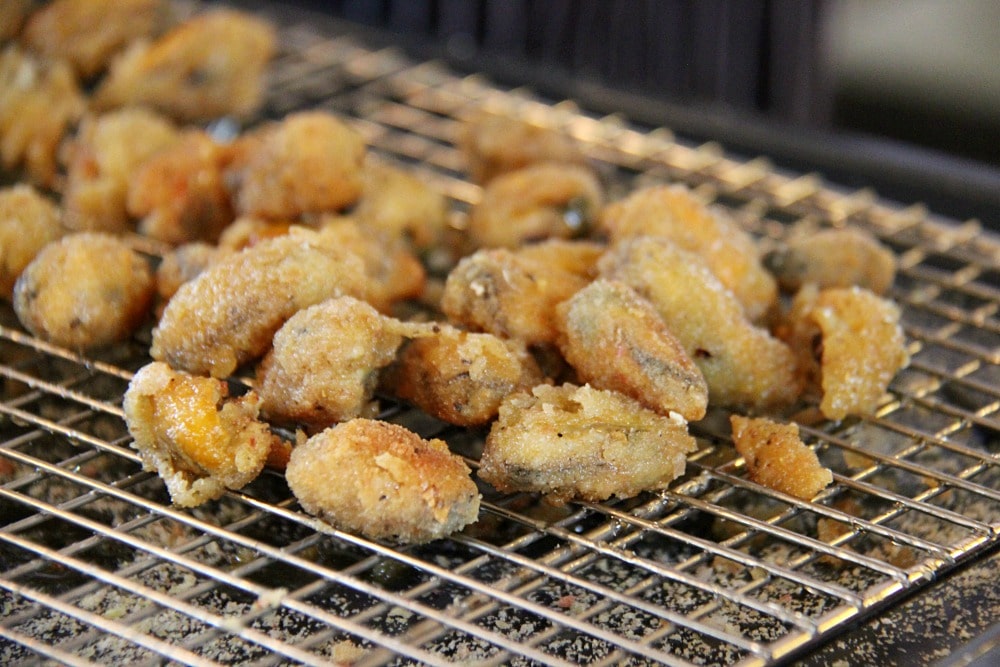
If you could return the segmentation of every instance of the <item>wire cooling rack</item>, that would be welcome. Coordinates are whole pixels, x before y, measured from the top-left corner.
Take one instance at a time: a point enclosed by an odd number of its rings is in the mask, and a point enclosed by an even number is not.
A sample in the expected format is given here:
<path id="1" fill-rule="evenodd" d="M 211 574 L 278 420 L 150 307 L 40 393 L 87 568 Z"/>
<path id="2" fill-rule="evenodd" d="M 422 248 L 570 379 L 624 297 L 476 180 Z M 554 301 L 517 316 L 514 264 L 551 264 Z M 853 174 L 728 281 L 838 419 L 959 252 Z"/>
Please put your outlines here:
<path id="1" fill-rule="evenodd" d="M 867 192 L 842 192 L 812 175 L 780 173 L 765 160 L 736 160 L 714 145 L 686 145 L 666 130 L 637 127 L 624 118 L 594 115 L 570 102 L 551 102 L 527 90 L 502 88 L 479 76 L 461 76 L 434 62 L 417 62 L 394 50 L 374 48 L 321 22 L 277 20 L 283 39 L 263 116 L 278 117 L 298 109 L 323 108 L 344 115 L 364 133 L 373 151 L 418 170 L 463 209 L 479 200 L 480 188 L 467 181 L 454 141 L 461 118 L 482 106 L 560 129 L 575 137 L 616 193 L 652 182 L 681 181 L 730 209 L 755 235 L 778 239 L 793 222 L 864 226 L 897 252 L 901 268 L 892 296 L 901 304 L 911 360 L 871 418 L 803 424 L 803 437 L 834 472 L 834 483 L 813 501 L 798 500 L 749 481 L 716 412 L 694 427 L 700 445 L 684 476 L 666 491 L 617 502 L 554 507 L 527 495 L 501 496 L 484 485 L 480 522 L 453 538 L 415 547 L 393 548 L 325 527 L 299 509 L 280 475 L 268 472 L 245 489 L 191 511 L 173 508 L 158 477 L 143 471 L 124 427 L 120 398 L 133 372 L 148 361 L 148 332 L 126 345 L 86 358 L 26 335 L 6 306 L 0 321 L 0 663 L 33 663 L 44 657 L 60 664 L 399 664 L 774 664 L 815 646 L 846 623 L 874 613 L 997 543 L 1000 526 L 1000 243 L 976 224 L 937 219 L 919 206 L 898 206 Z M 483 433 L 446 428 L 417 412 L 387 404 L 384 417 L 446 440 L 476 468 Z"/>

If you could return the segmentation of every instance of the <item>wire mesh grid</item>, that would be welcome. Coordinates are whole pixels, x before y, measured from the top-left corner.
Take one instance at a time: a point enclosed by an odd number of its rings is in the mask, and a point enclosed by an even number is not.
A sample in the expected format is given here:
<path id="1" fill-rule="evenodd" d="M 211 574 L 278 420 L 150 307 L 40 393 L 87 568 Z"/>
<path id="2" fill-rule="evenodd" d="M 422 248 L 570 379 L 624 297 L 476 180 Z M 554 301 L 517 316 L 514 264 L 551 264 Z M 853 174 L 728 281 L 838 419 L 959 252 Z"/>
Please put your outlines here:
<path id="1" fill-rule="evenodd" d="M 834 472 L 834 483 L 812 502 L 799 500 L 750 482 L 717 413 L 693 427 L 701 445 L 685 475 L 666 491 L 621 501 L 552 506 L 526 495 L 501 496 L 484 485 L 480 521 L 461 534 L 423 546 L 394 548 L 331 529 L 300 511 L 279 473 L 267 473 L 243 490 L 191 511 L 173 508 L 158 477 L 143 470 L 130 444 L 119 405 L 131 374 L 148 360 L 148 332 L 128 344 L 86 358 L 30 337 L 6 307 L 0 319 L 0 522 L 0 662 L 13 664 L 46 658 L 61 664 L 107 663 L 414 664 L 770 664 L 815 645 L 844 624 L 874 611 L 996 543 L 1000 522 L 1000 244 L 974 224 L 938 220 L 921 208 L 890 205 L 869 192 L 840 192 L 813 176 L 781 173 L 763 160 L 737 161 L 714 145 L 689 146 L 662 129 L 648 131 L 618 117 L 597 116 L 566 102 L 552 104 L 528 91 L 503 89 L 478 76 L 462 77 L 433 62 L 414 62 L 396 51 L 369 47 L 351 35 L 334 35 L 321 22 L 282 25 L 283 50 L 275 63 L 266 117 L 304 108 L 326 108 L 350 118 L 380 155 L 414 166 L 451 196 L 459 210 L 477 201 L 480 189 L 467 181 L 453 141 L 461 117 L 483 106 L 563 129 L 578 140 L 613 187 L 625 190 L 646 182 L 683 181 L 731 209 L 756 235 L 777 239 L 792 221 L 864 226 L 897 251 L 901 268 L 892 296 L 902 305 L 911 359 L 872 418 L 802 425 L 804 438 Z M 449 429 L 413 410 L 388 405 L 384 417 L 447 440 L 475 468 L 483 433 Z"/>

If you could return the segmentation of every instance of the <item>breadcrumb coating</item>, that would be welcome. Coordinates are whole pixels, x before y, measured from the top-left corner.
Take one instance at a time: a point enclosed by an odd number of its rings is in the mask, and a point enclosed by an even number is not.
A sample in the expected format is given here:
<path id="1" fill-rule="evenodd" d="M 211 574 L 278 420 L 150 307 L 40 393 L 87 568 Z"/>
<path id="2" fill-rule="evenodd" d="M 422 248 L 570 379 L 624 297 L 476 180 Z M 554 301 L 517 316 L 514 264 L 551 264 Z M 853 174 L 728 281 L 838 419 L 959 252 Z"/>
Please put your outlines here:
<path id="1" fill-rule="evenodd" d="M 225 116 L 248 117 L 260 107 L 265 86 L 265 69 L 276 47 L 276 31 L 270 23 L 244 12 L 228 9 L 211 9 L 188 19 L 154 40 L 137 40 L 111 62 L 108 73 L 101 81 L 92 98 L 93 108 L 104 111 L 120 107 L 142 105 L 154 108 L 179 121 L 191 122 L 206 121 Z"/>
<path id="2" fill-rule="evenodd" d="M 126 392 L 123 405 L 128 428 L 133 438 L 132 446 L 138 451 L 147 470 L 155 470 L 165 482 L 173 503 L 183 507 L 193 507 L 219 497 L 228 489 L 239 489 L 255 479 L 268 460 L 273 445 L 281 452 L 280 438 L 272 434 L 266 424 L 258 420 L 259 398 L 252 390 L 237 398 L 229 397 L 228 385 L 224 380 L 189 375 L 172 369 L 165 363 L 153 362 L 136 372 Z"/>
<path id="3" fill-rule="evenodd" d="M 799 397 L 801 385 L 796 369 L 796 357 L 788 346 L 748 320 L 744 309 L 732 293 L 718 279 L 699 256 L 682 249 L 665 237 L 635 236 L 616 244 L 598 263 L 602 275 L 627 284 L 652 303 L 672 334 L 679 339 L 704 376 L 709 388 L 709 403 L 714 406 L 742 407 L 765 410 L 791 406 Z"/>
<path id="4" fill-rule="evenodd" d="M 441 439 L 422 440 L 418 435 L 399 425 L 366 419 L 355 419 L 333 427 L 313 436 L 293 449 L 286 471 L 289 486 L 305 510 L 338 528 L 357 533 L 371 539 L 407 544 L 428 542 L 451 534 L 478 519 L 480 497 L 469 469 L 461 458 L 451 453 Z"/>
<path id="5" fill-rule="evenodd" d="M 775 274 L 783 291 L 794 293 L 805 284 L 813 284 L 820 288 L 860 286 L 880 295 L 885 294 L 894 282 L 896 270 L 896 259 L 892 251 L 883 245 L 869 232 L 853 227 L 844 228 L 813 230 L 808 229 L 794 230 L 786 244 L 768 255 L 765 259 L 768 266 Z"/>
<path id="6" fill-rule="evenodd" d="M 901 314 L 895 303 L 860 287 L 819 289 L 808 287 L 797 293 L 789 316 L 790 326 L 789 341 L 798 352 L 801 370 L 812 387 L 819 385 L 821 391 L 820 410 L 827 419 L 838 420 L 851 415 L 865 415 L 874 413 L 893 378 L 909 361 L 905 336 L 899 323 Z"/>
<path id="7" fill-rule="evenodd" d="M 0 51 L 0 160 L 5 170 L 12 171 L 23 167 L 27 177 L 33 184 L 49 187 L 57 186 L 58 168 L 58 149 L 64 137 L 84 114 L 87 108 L 87 103 L 76 77 L 68 63 L 60 60 L 44 60 L 28 54 L 14 43 Z"/>
<path id="8" fill-rule="evenodd" d="M 445 324 L 435 326 L 436 333 L 410 341 L 401 351 L 397 360 L 383 375 L 382 385 L 389 393 L 418 407 L 435 418 L 460 426 L 480 426 L 496 418 L 502 400 L 514 391 L 528 389 L 545 381 L 540 368 L 522 342 L 500 339 L 492 334 L 467 332 Z"/>
<path id="9" fill-rule="evenodd" d="M 318 232 L 294 227 L 288 234 L 265 240 L 240 252 L 227 255 L 181 287 L 167 305 L 153 334 L 151 353 L 154 358 L 191 373 L 227 377 L 240 365 L 261 356 L 270 345 L 274 332 L 297 311 L 335 296 L 346 295 L 365 297 L 367 283 L 363 262 L 348 250 L 325 242 Z"/>
<path id="10" fill-rule="evenodd" d="M 572 164 L 538 163 L 497 176 L 485 186 L 481 200 L 469 213 L 467 235 L 473 248 L 500 247 L 512 248 L 550 238 L 573 238 L 586 236 L 603 205 L 604 197 L 602 186 L 594 174 L 586 167 Z"/>
<path id="11" fill-rule="evenodd" d="M 151 310 L 155 287 L 152 270 L 147 259 L 136 252 L 118 237 L 102 233 L 85 232 L 70 234 L 46 245 L 28 265 L 16 282 L 13 299 L 14 310 L 22 324 L 37 337 L 70 348 L 80 350 L 102 347 L 126 339 L 145 321 Z"/>
<path id="12" fill-rule="evenodd" d="M 748 319 L 755 322 L 761 320 L 777 303 L 777 287 L 774 279 L 762 264 L 760 253 L 753 238 L 745 231 L 720 207 L 708 206 L 683 185 L 671 184 L 636 190 L 623 199 L 607 205 L 601 213 L 600 225 L 614 242 L 640 235 L 665 237 L 683 249 L 699 255 L 722 284 L 733 293 L 744 308 Z"/>
<path id="13" fill-rule="evenodd" d="M 690 422 L 705 417 L 708 403 L 708 387 L 702 374 L 681 343 L 670 331 L 652 304 L 622 282 L 597 279 L 557 306 L 560 333 L 558 347 L 581 379 L 597 388 L 616 390 L 638 401 L 646 407 L 664 415 L 677 412 Z"/>
<path id="14" fill-rule="evenodd" d="M 734 413 L 730 418 L 733 440 L 736 450 L 745 460 L 749 477 L 754 481 L 762 485 L 804 500 L 810 500 L 832 482 L 832 472 L 820 463 L 815 451 L 804 444 L 800 438 L 798 425 L 793 423 L 781 424 L 766 418 L 749 418 Z"/>
<path id="15" fill-rule="evenodd" d="M 131 230 L 134 226 L 127 210 L 127 197 L 130 182 L 143 163 L 160 151 L 176 143 L 181 135 L 175 125 L 166 118 L 150 110 L 136 107 L 111 112 L 98 116 L 89 116 L 84 119 L 75 136 L 65 146 L 63 158 L 67 165 L 67 178 L 63 201 L 66 226 L 71 229 L 119 233 Z"/>
<path id="16" fill-rule="evenodd" d="M 696 441 L 687 433 L 687 422 L 679 415 L 663 416 L 643 407 L 635 400 L 613 391 L 565 384 L 560 386 L 538 385 L 530 392 L 518 392 L 509 396 L 500 407 L 499 416 L 486 439 L 478 476 L 502 492 L 539 492 L 557 501 L 573 499 L 600 501 L 613 497 L 631 497 L 643 491 L 664 488 L 685 471 L 686 455 L 696 450 Z"/>
<path id="17" fill-rule="evenodd" d="M 167 3 L 162 0 L 52 0 L 33 13 L 24 28 L 22 40 L 31 49 L 47 58 L 64 59 L 72 65 L 78 76 L 85 80 L 90 79 L 103 71 L 114 56 L 137 39 L 152 37 L 162 26 L 167 16 Z"/>
<path id="18" fill-rule="evenodd" d="M 61 222 L 61 211 L 59 206 L 38 192 L 32 185 L 18 184 L 0 189 L 0 299 L 11 300 L 15 282 L 25 268 L 46 245 L 62 236 L 64 232 Z"/>
<path id="19" fill-rule="evenodd" d="M 369 157 L 364 162 L 362 174 L 363 183 L 361 196 L 351 214 L 361 224 L 381 231 L 393 238 L 403 239 L 413 250 L 420 252 L 427 252 L 442 244 L 448 223 L 449 205 L 445 196 L 416 174 Z"/>

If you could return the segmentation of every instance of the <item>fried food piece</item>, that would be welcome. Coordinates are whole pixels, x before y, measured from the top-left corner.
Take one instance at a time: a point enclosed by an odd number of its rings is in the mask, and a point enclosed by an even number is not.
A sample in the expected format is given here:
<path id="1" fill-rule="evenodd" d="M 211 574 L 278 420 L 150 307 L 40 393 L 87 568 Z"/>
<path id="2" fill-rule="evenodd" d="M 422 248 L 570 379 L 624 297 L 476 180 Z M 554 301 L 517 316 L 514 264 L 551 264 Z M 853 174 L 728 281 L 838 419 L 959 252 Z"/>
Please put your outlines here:
<path id="1" fill-rule="evenodd" d="M 217 244 L 220 249 L 236 251 L 252 246 L 265 239 L 286 235 L 294 223 L 287 222 L 270 221 L 252 217 L 244 216 L 236 219 L 221 232 Z"/>
<path id="2" fill-rule="evenodd" d="M 481 200 L 469 213 L 467 234 L 473 248 L 500 247 L 515 248 L 523 244 L 550 238 L 572 238 L 586 236 L 603 205 L 604 197 L 602 187 L 592 171 L 581 165 L 553 163 L 539 163 L 497 176 L 485 186 Z"/>
<path id="3" fill-rule="evenodd" d="M 827 419 L 839 420 L 849 415 L 865 415 L 873 413 L 896 373 L 908 364 L 909 358 L 905 348 L 905 336 L 899 323 L 901 312 L 896 304 L 859 287 L 818 290 L 814 287 L 806 287 L 797 294 L 789 316 L 790 324 L 788 339 L 799 355 L 801 367 L 810 387 L 820 386 L 822 395 L 820 410 Z"/>
<path id="4" fill-rule="evenodd" d="M 27 329 L 42 339 L 71 348 L 81 350 L 99 347 L 128 338 L 146 318 L 150 311 L 155 289 L 152 270 L 148 261 L 115 236 L 99 233 L 77 233 L 65 236 L 45 246 L 25 269 L 15 284 L 13 305 L 18 318 Z"/>
<path id="5" fill-rule="evenodd" d="M 31 185 L 19 184 L 0 189 L 0 298 L 8 301 L 12 298 L 15 281 L 44 246 L 60 237 L 64 232 L 61 222 L 61 210 L 55 203 L 43 196 Z"/>
<path id="6" fill-rule="evenodd" d="M 135 40 L 151 37 L 163 24 L 167 11 L 167 4 L 162 0 L 116 0 L 112 3 L 105 0 L 53 0 L 32 14 L 24 29 L 22 40 L 32 50 L 48 58 L 67 60 L 82 79 L 91 79 L 106 68 L 112 57 Z"/>
<path id="7" fill-rule="evenodd" d="M 356 419 L 333 427 L 313 436 L 293 449 L 286 471 L 286 477 L 290 488 L 305 510 L 338 528 L 357 533 L 371 539 L 407 544 L 427 542 L 444 537 L 477 520 L 480 498 L 469 469 L 461 458 L 451 453 L 444 441 L 437 439 L 425 440 L 400 425 L 366 419 Z"/>
<path id="8" fill-rule="evenodd" d="M 362 174 L 362 194 L 351 214 L 359 223 L 381 231 L 391 237 L 404 239 L 412 249 L 418 252 L 427 252 L 440 245 L 447 228 L 449 207 L 446 197 L 415 174 L 369 157 L 365 162 Z"/>
<path id="9" fill-rule="evenodd" d="M 586 285 L 589 280 L 551 264 L 546 264 L 504 248 L 480 250 L 465 258 L 449 273 L 441 301 L 441 308 L 452 323 L 461 325 L 471 330 L 488 332 L 503 338 L 517 338 L 530 345 L 554 343 L 558 335 L 555 306 Z"/>
<path id="10" fill-rule="evenodd" d="M 135 42 L 111 62 L 108 73 L 95 91 L 92 102 L 95 109 L 104 111 L 119 107 L 141 105 L 152 107 L 179 121 L 193 122 L 210 120 L 224 116 L 248 117 L 258 109 L 263 100 L 265 68 L 276 48 L 276 33 L 270 24 L 247 13 L 228 9 L 214 9 L 197 15 L 183 22 L 154 41 L 140 40 Z"/>
<path id="11" fill-rule="evenodd" d="M 406 329 L 404 323 L 382 315 L 369 304 L 348 295 L 324 301 L 296 313 L 275 333 L 272 348 L 259 366 L 257 377 L 263 412 L 270 420 L 304 424 L 313 429 L 325 427 L 357 417 L 376 415 L 378 406 L 372 401 L 378 382 L 378 372 L 395 359 L 397 350 L 403 342 Z"/>
<path id="12" fill-rule="evenodd" d="M 556 307 L 560 334 L 557 345 L 580 379 L 598 388 L 615 390 L 638 401 L 646 407 L 664 415 L 676 412 L 691 422 L 705 417 L 708 403 L 708 387 L 702 373 L 678 340 L 669 330 L 652 304 L 622 282 L 598 279 Z"/>
<path id="13" fill-rule="evenodd" d="M 153 358 L 190 373 L 226 377 L 232 374 L 239 365 L 261 356 L 270 345 L 274 332 L 297 311 L 335 296 L 346 295 L 365 297 L 366 277 L 362 261 L 350 251 L 324 242 L 319 232 L 295 227 L 287 235 L 265 240 L 243 251 L 227 255 L 181 287 L 167 305 L 153 335 L 151 351 Z"/>
<path id="14" fill-rule="evenodd" d="M 791 405 L 799 397 L 800 385 L 796 372 L 796 359 L 789 347 L 749 321 L 742 306 L 699 256 L 682 249 L 664 237 L 636 236 L 619 243 L 608 251 L 598 264 L 602 276 L 624 282 L 652 303 L 670 331 L 679 339 L 704 376 L 709 388 L 709 400 L 712 405 L 761 409 L 781 408 Z"/>
<path id="15" fill-rule="evenodd" d="M 362 167 L 366 151 L 364 139 L 359 133 L 332 114 L 321 111 L 305 111 L 289 115 L 275 127 L 264 133 L 256 148 L 249 147 L 245 166 L 238 176 L 237 210 L 240 214 L 270 219 L 291 220 L 307 213 L 337 212 L 353 204 L 363 192 Z"/>
<path id="16" fill-rule="evenodd" d="M 180 134 L 176 127 L 166 118 L 146 109 L 129 108 L 94 117 L 89 115 L 81 124 L 76 135 L 66 146 L 64 157 L 67 167 L 67 182 L 64 196 L 65 224 L 70 229 L 119 233 L 130 230 L 132 226 L 126 207 L 129 180 L 147 159 L 178 141 Z"/>
<path id="17" fill-rule="evenodd" d="M 541 162 L 554 162 L 576 164 L 584 164 L 585 158 L 575 141 L 571 137 L 556 130 L 504 115 L 481 111 L 462 125 L 457 142 L 474 181 L 484 183 L 501 174 Z"/>
<path id="18" fill-rule="evenodd" d="M 600 225 L 613 242 L 640 235 L 666 237 L 683 249 L 699 255 L 724 286 L 733 292 L 751 321 L 760 321 L 777 302 L 777 287 L 774 279 L 765 268 L 754 240 L 720 207 L 707 206 L 682 184 L 671 184 L 640 189 L 621 200 L 608 205 L 601 213 Z"/>
<path id="19" fill-rule="evenodd" d="M 165 482 L 173 503 L 182 507 L 193 507 L 222 496 L 226 489 L 239 489 L 254 480 L 261 473 L 273 445 L 280 450 L 280 438 L 272 434 L 266 424 L 258 420 L 259 398 L 252 390 L 237 398 L 231 398 L 226 381 L 178 372 L 161 362 L 153 362 L 138 370 L 125 393 L 123 405 L 127 426 L 133 438 L 132 447 L 138 451 L 146 469 L 156 471 Z"/>
<path id="20" fill-rule="evenodd" d="M 81 118 L 86 110 L 86 101 L 71 67 L 65 61 L 44 61 L 28 54 L 15 45 L 9 45 L 0 52 L 0 159 L 5 170 L 12 170 L 23 166 L 27 176 L 34 184 L 50 187 L 55 184 L 58 170 L 57 155 L 59 145 L 67 131 Z"/>
<path id="21" fill-rule="evenodd" d="M 128 184 L 126 205 L 129 216 L 140 218 L 137 228 L 141 234 L 172 244 L 179 244 L 199 240 L 216 241 L 223 229 L 233 221 L 234 213 L 224 178 L 224 169 L 228 160 L 227 148 L 215 142 L 207 133 L 200 131 L 189 131 L 173 144 L 153 155 L 139 166 Z"/>
<path id="22" fill-rule="evenodd" d="M 164 302 L 168 302 L 183 284 L 192 280 L 215 262 L 219 260 L 225 251 L 207 243 L 201 242 L 193 242 L 176 247 L 164 255 L 156 270 L 155 276 L 158 297 Z"/>
<path id="23" fill-rule="evenodd" d="M 733 440 L 736 450 L 745 460 L 750 479 L 764 486 L 804 500 L 811 499 L 832 482 L 832 472 L 820 463 L 815 451 L 804 444 L 800 438 L 798 425 L 793 423 L 781 424 L 766 418 L 749 418 L 735 414 L 730 416 Z"/>
<path id="24" fill-rule="evenodd" d="M 579 239 L 570 240 L 560 239 L 550 239 L 536 243 L 528 244 L 516 249 L 516 254 L 531 261 L 552 266 L 578 276 L 588 281 L 594 279 L 597 275 L 597 262 L 606 249 L 605 245 L 597 242 Z"/>
<path id="25" fill-rule="evenodd" d="M 486 440 L 478 476 L 502 492 L 540 492 L 559 502 L 574 498 L 600 502 L 612 496 L 627 498 L 646 490 L 662 489 L 684 472 L 687 454 L 696 450 L 696 441 L 687 433 L 687 424 L 679 414 L 665 417 L 643 407 L 632 399 L 613 391 L 564 384 L 560 386 L 539 385 L 531 391 L 512 394 L 501 405 L 499 415 Z"/>
<path id="26" fill-rule="evenodd" d="M 34 4 L 34 0 L 4 0 L 0 5 L 0 45 L 18 36 L 26 20 L 33 8 Z"/>
<path id="27" fill-rule="evenodd" d="M 467 332 L 442 323 L 434 334 L 413 340 L 405 345 L 394 364 L 383 374 L 382 386 L 395 396 L 409 402 L 435 418 L 460 426 L 476 426 L 485 424 L 495 418 L 502 400 L 514 391 L 527 390 L 545 380 L 537 363 L 522 343 L 499 338 L 491 334 Z"/>
<path id="28" fill-rule="evenodd" d="M 426 282 L 426 271 L 418 258 L 403 240 L 388 236 L 379 230 L 366 228 L 350 218 L 331 218 L 321 220 L 319 231 L 326 243 L 339 246 L 352 252 L 363 261 L 365 274 L 368 279 L 366 300 L 382 312 L 390 312 L 395 303 L 408 299 L 417 298 L 423 293 Z"/>
<path id="29" fill-rule="evenodd" d="M 774 273 L 782 290 L 794 293 L 804 285 L 811 283 L 823 288 L 860 286 L 878 295 L 885 294 L 895 280 L 896 262 L 893 252 L 878 241 L 872 234 L 857 228 L 843 228 L 793 232 L 786 245 L 767 255 L 765 262 Z"/>

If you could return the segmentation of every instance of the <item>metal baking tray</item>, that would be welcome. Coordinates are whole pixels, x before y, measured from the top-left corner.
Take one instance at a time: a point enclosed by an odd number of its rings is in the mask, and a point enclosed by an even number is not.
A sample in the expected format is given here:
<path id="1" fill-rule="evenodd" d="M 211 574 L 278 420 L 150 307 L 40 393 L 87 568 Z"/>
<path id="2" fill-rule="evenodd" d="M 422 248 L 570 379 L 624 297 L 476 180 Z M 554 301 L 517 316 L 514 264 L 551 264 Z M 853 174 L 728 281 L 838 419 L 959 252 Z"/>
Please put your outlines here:
<path id="1" fill-rule="evenodd" d="M 454 141 L 461 118 L 481 106 L 562 129 L 576 138 L 616 193 L 650 182 L 682 181 L 731 210 L 756 236 L 777 239 L 796 221 L 865 227 L 898 253 L 901 269 L 891 296 L 901 304 L 912 364 L 897 377 L 874 417 L 802 426 L 805 439 L 834 472 L 834 484 L 810 503 L 753 484 L 728 440 L 720 412 L 693 426 L 700 445 L 684 476 L 665 491 L 616 502 L 551 506 L 530 495 L 501 496 L 484 485 L 480 522 L 462 533 L 421 547 L 396 548 L 328 528 L 300 510 L 280 475 L 269 472 L 243 490 L 191 511 L 172 507 L 160 479 L 142 469 L 124 426 L 120 398 L 133 372 L 147 362 L 148 331 L 116 349 L 85 357 L 28 336 L 5 306 L 0 315 L 0 662 L 79 664 L 427 664 L 760 665 L 780 663 L 820 644 L 848 624 L 878 612 L 995 546 L 1000 535 L 1000 241 L 974 223 L 938 218 L 919 205 L 900 206 L 866 191 L 844 191 L 814 175 L 782 172 L 763 159 L 737 160 L 716 144 L 688 145 L 663 128 L 649 128 L 523 89 L 511 89 L 339 33 L 323 22 L 275 17 L 282 40 L 262 118 L 315 107 L 340 113 L 364 133 L 373 152 L 413 168 L 447 193 L 460 212 L 479 199 L 480 188 L 467 181 Z M 445 427 L 418 412 L 386 402 L 383 417 L 447 440 L 475 468 L 484 433 Z M 136 238 L 138 247 L 154 255 L 157 249 Z"/>

